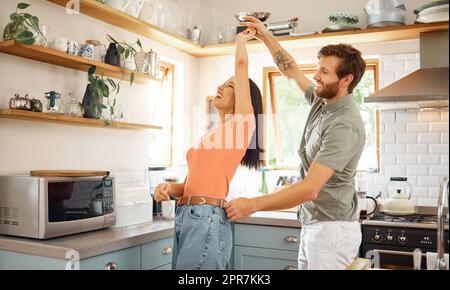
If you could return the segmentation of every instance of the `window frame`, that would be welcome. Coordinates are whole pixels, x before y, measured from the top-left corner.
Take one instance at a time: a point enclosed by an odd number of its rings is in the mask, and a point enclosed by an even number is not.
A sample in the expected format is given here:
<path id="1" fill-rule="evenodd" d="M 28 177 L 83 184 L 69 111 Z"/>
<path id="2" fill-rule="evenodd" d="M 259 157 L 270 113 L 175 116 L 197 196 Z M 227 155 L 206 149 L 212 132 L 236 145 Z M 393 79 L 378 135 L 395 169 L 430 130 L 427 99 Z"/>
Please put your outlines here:
<path id="1" fill-rule="evenodd" d="M 272 113 L 273 105 L 270 106 L 271 112 L 267 112 L 269 105 L 269 99 L 273 103 L 275 95 L 274 89 L 274 77 L 278 77 L 283 76 L 276 67 L 263 67 L 263 105 L 264 123 L 269 125 L 269 116 L 275 116 Z M 279 166 L 269 167 L 268 163 L 269 153 L 267 149 L 269 140 L 269 126 L 265 126 L 263 139 L 265 151 L 264 153 L 263 166 L 272 170 L 298 170 L 298 166 Z M 376 133 L 376 143 L 377 165 L 376 172 L 380 173 L 380 112 L 377 108 L 375 111 Z M 366 70 L 372 70 L 374 73 L 374 77 L 375 93 L 378 93 L 379 89 L 379 61 L 376 59 L 368 59 L 366 62 Z M 316 64 L 303 64 L 297 66 L 306 74 L 311 74 L 316 72 L 318 68 Z M 277 126 L 277 122 L 273 122 L 275 126 L 274 130 L 279 137 L 275 139 L 275 143 L 280 142 L 279 135 L 279 130 Z M 358 172 L 367 172 L 367 170 L 358 170 Z"/>
<path id="2" fill-rule="evenodd" d="M 175 90 L 175 65 L 171 63 L 163 61 L 160 61 L 160 65 L 163 69 L 168 70 L 165 74 L 167 76 L 167 80 L 161 80 L 161 82 L 169 81 L 170 87 L 170 91 L 171 89 L 170 98 L 171 103 L 170 110 L 170 137 L 170 143 L 168 163 L 164 164 L 153 164 L 153 165 L 149 163 L 149 166 L 155 166 L 168 167 L 166 168 L 172 167 L 173 163 L 173 155 L 174 125 L 174 112 Z M 149 154 L 153 154 L 150 151 Z"/>

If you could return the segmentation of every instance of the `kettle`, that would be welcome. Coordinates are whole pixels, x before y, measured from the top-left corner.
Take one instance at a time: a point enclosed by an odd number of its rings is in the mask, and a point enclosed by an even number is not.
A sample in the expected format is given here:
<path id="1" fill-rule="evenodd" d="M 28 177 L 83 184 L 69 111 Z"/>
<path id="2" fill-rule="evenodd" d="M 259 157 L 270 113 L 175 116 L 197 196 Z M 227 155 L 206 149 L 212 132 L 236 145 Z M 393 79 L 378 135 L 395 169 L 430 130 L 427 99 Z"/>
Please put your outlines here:
<path id="1" fill-rule="evenodd" d="M 368 17 L 368 28 L 380 27 L 405 25 L 405 12 L 406 8 L 403 0 L 369 0 L 366 4 L 364 10 Z"/>
<path id="2" fill-rule="evenodd" d="M 411 199 L 412 187 L 410 183 L 408 182 L 406 177 L 391 177 L 390 180 L 386 186 L 386 191 L 388 198 L 384 203 L 384 213 L 392 215 L 410 215 L 415 214 L 415 206 Z M 396 188 L 396 194 L 393 195 L 389 193 L 389 185 L 393 182 L 405 182 L 409 190 L 409 194 L 405 194 L 405 192 L 402 192 L 402 189 Z"/>

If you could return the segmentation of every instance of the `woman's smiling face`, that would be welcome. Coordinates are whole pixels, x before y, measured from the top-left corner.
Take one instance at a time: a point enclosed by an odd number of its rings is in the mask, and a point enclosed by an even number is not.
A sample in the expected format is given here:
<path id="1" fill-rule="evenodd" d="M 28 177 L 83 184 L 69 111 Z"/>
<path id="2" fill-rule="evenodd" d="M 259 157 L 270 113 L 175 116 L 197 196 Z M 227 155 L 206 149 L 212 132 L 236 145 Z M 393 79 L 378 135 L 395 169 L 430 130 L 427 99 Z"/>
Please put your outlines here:
<path id="1" fill-rule="evenodd" d="M 232 77 L 229 79 L 223 84 L 217 88 L 217 93 L 212 103 L 215 108 L 220 112 L 222 112 L 221 111 L 226 113 L 233 112 L 234 114 L 235 102 L 235 90 L 234 77 Z"/>

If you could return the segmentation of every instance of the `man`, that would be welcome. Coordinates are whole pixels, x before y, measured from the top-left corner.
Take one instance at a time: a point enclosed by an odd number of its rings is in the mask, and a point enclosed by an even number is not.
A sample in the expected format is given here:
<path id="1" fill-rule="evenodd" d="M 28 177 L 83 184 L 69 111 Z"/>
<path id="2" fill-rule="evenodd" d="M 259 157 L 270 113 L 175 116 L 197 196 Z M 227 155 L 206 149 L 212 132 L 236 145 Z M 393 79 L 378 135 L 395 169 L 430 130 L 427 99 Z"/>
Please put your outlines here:
<path id="1" fill-rule="evenodd" d="M 260 20 L 252 17 L 246 17 L 247 22 L 240 25 L 256 28 L 257 32 L 256 37 L 265 43 L 272 55 L 281 73 L 294 82 L 304 91 L 311 108 L 303 134 L 299 151 L 302 165 L 300 172 L 303 180 L 270 195 L 250 199 L 240 198 L 229 202 L 226 207 L 228 217 L 233 221 L 247 217 L 255 212 L 279 210 L 301 205 L 299 211 L 302 224 L 301 237 L 298 260 L 299 269 L 345 269 L 357 255 L 361 239 L 361 233 L 358 221 L 357 202 L 354 180 L 357 168 L 365 143 L 365 135 L 364 124 L 358 108 L 354 102 L 352 92 L 361 79 L 365 71 L 365 63 L 360 52 L 349 45 L 330 45 L 322 48 L 318 53 L 319 63 L 319 70 L 314 76 L 316 86 L 303 74 L 292 57 L 281 46 Z"/>

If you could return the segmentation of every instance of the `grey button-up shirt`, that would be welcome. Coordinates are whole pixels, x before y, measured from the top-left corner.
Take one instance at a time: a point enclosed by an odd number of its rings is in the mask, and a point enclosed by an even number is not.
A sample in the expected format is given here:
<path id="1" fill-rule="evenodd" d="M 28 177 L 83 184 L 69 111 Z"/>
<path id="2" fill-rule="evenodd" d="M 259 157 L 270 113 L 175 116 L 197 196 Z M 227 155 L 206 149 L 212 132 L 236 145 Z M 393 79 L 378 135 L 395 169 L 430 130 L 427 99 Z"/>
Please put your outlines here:
<path id="1" fill-rule="evenodd" d="M 353 100 L 353 93 L 325 105 L 323 99 L 313 96 L 314 87 L 312 86 L 306 91 L 305 96 L 310 103 L 311 108 L 303 134 L 299 151 L 301 162 L 300 174 L 304 179 L 313 161 L 335 170 L 335 173 L 320 191 L 316 200 L 307 202 L 300 206 L 299 215 L 301 222 L 305 225 L 323 221 L 356 221 L 359 217 L 357 210 L 357 197 L 355 189 L 355 177 L 358 163 L 364 148 L 366 139 L 364 125 L 359 109 Z"/>

